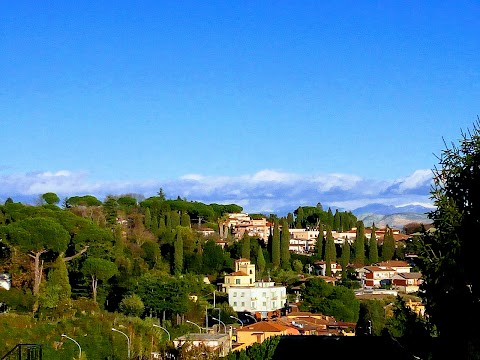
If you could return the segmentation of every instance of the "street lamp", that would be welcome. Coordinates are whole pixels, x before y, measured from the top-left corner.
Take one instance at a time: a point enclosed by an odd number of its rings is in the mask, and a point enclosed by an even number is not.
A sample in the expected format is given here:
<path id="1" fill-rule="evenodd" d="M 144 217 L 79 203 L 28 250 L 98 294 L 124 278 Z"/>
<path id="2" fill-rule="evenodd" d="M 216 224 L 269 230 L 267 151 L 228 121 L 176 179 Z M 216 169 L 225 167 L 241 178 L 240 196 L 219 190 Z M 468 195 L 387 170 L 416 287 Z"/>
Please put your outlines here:
<path id="1" fill-rule="evenodd" d="M 197 324 L 191 321 L 187 320 L 185 320 L 187 323 L 192 324 L 198 327 L 199 331 L 199 333 L 202 333 L 202 328 Z"/>
<path id="2" fill-rule="evenodd" d="M 62 334 L 61 337 L 64 337 L 72 341 L 78 346 L 79 350 L 79 359 L 81 359 L 82 350 L 80 345 L 77 341 L 70 337 L 64 334 Z"/>
<path id="3" fill-rule="evenodd" d="M 230 318 L 235 319 L 240 323 L 242 328 L 243 328 L 243 321 L 236 317 L 231 315 Z"/>
<path id="4" fill-rule="evenodd" d="M 127 354 L 129 360 L 130 358 L 130 343 L 131 345 L 130 338 L 125 333 L 121 331 L 114 328 L 111 328 L 111 330 L 122 334 L 123 335 L 127 338 Z"/>
<path id="5" fill-rule="evenodd" d="M 165 328 L 159 325 L 153 324 L 154 327 L 156 327 L 160 328 L 166 332 L 168 336 L 168 341 L 172 340 L 171 339 L 171 337 L 169 331 Z"/>
<path id="6" fill-rule="evenodd" d="M 226 335 L 226 326 L 224 322 L 214 317 L 212 317 L 212 319 L 217 321 L 222 324 L 223 324 L 224 328 L 224 332 Z"/>
<path id="7" fill-rule="evenodd" d="M 256 324 L 257 320 L 257 319 L 251 315 L 247 313 L 244 314 L 244 315 L 251 318 L 255 321 Z"/>

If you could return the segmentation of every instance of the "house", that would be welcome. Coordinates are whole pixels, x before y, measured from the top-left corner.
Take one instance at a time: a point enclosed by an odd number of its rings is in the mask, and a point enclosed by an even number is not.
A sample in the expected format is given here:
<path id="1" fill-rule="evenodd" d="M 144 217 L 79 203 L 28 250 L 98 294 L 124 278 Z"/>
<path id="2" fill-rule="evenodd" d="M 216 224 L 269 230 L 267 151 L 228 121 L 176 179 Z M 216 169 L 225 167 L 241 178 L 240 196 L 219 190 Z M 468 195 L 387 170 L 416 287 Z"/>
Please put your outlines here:
<path id="1" fill-rule="evenodd" d="M 222 291 L 227 292 L 230 287 L 245 287 L 254 286 L 255 280 L 255 265 L 251 263 L 249 259 L 242 258 L 235 261 L 235 271 L 224 277 L 224 282 L 222 285 Z"/>
<path id="2" fill-rule="evenodd" d="M 237 330 L 237 343 L 244 345 L 233 350 L 240 350 L 255 343 L 261 343 L 268 338 L 273 336 L 290 335 L 300 335 L 299 331 L 293 327 L 280 324 L 281 323 L 270 321 L 262 321 L 246 326 Z"/>
<path id="3" fill-rule="evenodd" d="M 406 261 L 396 260 L 390 260 L 388 261 L 380 262 L 376 264 L 378 266 L 382 268 L 389 268 L 393 269 L 397 273 L 409 273 L 411 268 L 411 267 Z"/>
<path id="4" fill-rule="evenodd" d="M 375 266 L 364 266 L 364 271 L 362 277 L 362 281 L 365 286 L 379 287 L 385 284 L 391 284 L 391 280 L 396 272 L 394 269 L 390 268 Z"/>
<path id="5" fill-rule="evenodd" d="M 214 230 L 210 228 L 200 228 L 196 231 L 206 237 L 207 236 L 212 235 L 216 233 L 215 230 Z"/>
<path id="6" fill-rule="evenodd" d="M 225 276 L 222 286 L 222 290 L 228 294 L 229 305 L 237 312 L 247 312 L 252 313 L 258 318 L 266 318 L 274 314 L 278 314 L 280 309 L 283 308 L 287 298 L 285 286 L 276 286 L 274 282 L 268 281 L 255 282 L 255 265 L 251 263 L 248 259 L 242 258 L 235 261 L 235 272 Z"/>
<path id="7" fill-rule="evenodd" d="M 393 285 L 400 291 L 405 293 L 409 293 L 418 292 L 420 286 L 423 281 L 421 273 L 417 272 L 413 273 L 398 273 L 393 276 L 392 281 Z"/>
<path id="8" fill-rule="evenodd" d="M 314 264 L 318 274 L 322 276 L 326 276 L 326 269 L 327 269 L 325 261 L 316 261 Z M 332 276 L 335 276 L 342 271 L 342 269 L 341 265 L 335 262 L 330 263 L 331 271 Z"/>
<path id="9" fill-rule="evenodd" d="M 206 349 L 210 352 L 216 353 L 219 357 L 223 357 L 227 356 L 231 349 L 231 334 L 215 333 L 191 333 L 176 338 L 172 341 L 176 349 L 185 346 L 189 349 L 193 347 L 202 348 Z"/>

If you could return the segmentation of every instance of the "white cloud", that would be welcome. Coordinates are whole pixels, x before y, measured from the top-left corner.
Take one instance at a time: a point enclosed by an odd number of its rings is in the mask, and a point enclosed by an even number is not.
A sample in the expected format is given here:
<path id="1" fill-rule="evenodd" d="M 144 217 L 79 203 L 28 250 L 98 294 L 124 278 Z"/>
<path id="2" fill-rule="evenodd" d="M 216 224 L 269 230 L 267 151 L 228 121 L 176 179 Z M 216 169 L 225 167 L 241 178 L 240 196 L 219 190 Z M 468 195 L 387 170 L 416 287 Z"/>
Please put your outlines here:
<path id="1" fill-rule="evenodd" d="M 177 179 L 162 182 L 153 180 L 133 181 L 91 181 L 86 173 L 66 170 L 9 174 L 0 174 L 0 198 L 20 196 L 33 196 L 52 191 L 62 197 L 69 196 L 91 194 L 101 199 L 108 194 L 137 193 L 153 197 L 161 186 L 168 197 L 175 198 L 179 196 L 208 203 L 236 203 L 249 212 L 279 212 L 292 211 L 300 205 L 314 205 L 320 202 L 326 206 L 334 206 L 350 210 L 373 203 L 397 206 L 414 203 L 431 204 L 429 197 L 429 187 L 432 175 L 430 170 L 418 170 L 403 178 L 392 180 L 365 179 L 352 174 L 314 174 L 306 175 L 266 169 L 255 173 L 238 176 L 210 176 L 202 174 L 187 174 Z"/>

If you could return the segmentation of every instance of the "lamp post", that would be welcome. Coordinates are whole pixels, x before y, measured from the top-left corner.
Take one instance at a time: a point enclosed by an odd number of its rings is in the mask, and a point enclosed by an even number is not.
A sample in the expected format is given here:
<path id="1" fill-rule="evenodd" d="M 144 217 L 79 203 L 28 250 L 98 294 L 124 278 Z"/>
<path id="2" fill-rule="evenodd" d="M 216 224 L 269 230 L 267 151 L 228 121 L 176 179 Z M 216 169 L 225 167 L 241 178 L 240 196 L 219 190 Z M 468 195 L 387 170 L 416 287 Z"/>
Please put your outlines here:
<path id="1" fill-rule="evenodd" d="M 122 334 L 123 335 L 127 338 L 127 354 L 129 360 L 130 358 L 130 343 L 131 345 L 130 338 L 125 333 L 121 331 L 114 328 L 111 328 L 111 330 Z"/>
<path id="2" fill-rule="evenodd" d="M 80 345 L 77 341 L 70 337 L 64 334 L 62 334 L 61 337 L 64 337 L 72 341 L 78 346 L 79 350 L 79 359 L 81 359 L 82 350 Z"/>
<path id="3" fill-rule="evenodd" d="M 171 336 L 168 330 L 165 328 L 159 325 L 153 324 L 154 327 L 156 327 L 160 328 L 166 332 L 168 336 L 168 341 L 172 340 L 171 339 Z"/>
<path id="4" fill-rule="evenodd" d="M 212 317 L 212 319 L 217 321 L 222 324 L 223 324 L 224 328 L 224 332 L 226 335 L 226 326 L 224 322 L 214 317 Z"/>
<path id="5" fill-rule="evenodd" d="M 191 321 L 187 320 L 185 320 L 187 323 L 192 324 L 198 327 L 199 331 L 199 333 L 202 333 L 202 328 L 197 324 Z"/>
<path id="6" fill-rule="evenodd" d="M 247 313 L 244 314 L 244 315 L 251 318 L 255 321 L 256 324 L 257 320 L 257 319 L 251 315 Z"/>
<path id="7" fill-rule="evenodd" d="M 235 319 L 240 323 L 242 328 L 243 328 L 243 321 L 236 317 L 231 315 L 230 318 Z"/>

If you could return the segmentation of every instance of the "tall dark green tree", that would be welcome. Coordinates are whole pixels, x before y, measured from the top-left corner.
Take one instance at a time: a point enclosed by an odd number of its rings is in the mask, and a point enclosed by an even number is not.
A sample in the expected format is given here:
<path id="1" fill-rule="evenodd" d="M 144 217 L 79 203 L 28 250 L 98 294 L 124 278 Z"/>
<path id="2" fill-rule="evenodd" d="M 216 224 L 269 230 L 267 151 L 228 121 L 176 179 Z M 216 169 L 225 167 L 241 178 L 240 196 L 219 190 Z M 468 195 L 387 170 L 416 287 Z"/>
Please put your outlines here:
<path id="1" fill-rule="evenodd" d="M 324 225 L 321 223 L 319 223 L 319 233 L 317 237 L 316 244 L 316 252 L 318 257 L 323 260 L 325 259 L 325 246 L 324 229 Z"/>
<path id="2" fill-rule="evenodd" d="M 346 239 L 342 247 L 341 259 L 342 273 L 342 278 L 344 281 L 347 277 L 347 269 L 348 265 L 350 262 L 350 245 L 349 243 Z"/>
<path id="3" fill-rule="evenodd" d="M 326 229 L 326 239 L 325 254 L 326 270 L 326 274 L 327 276 L 331 276 L 331 264 L 335 262 L 336 262 L 336 250 L 333 237 L 332 235 L 332 231 L 329 225 L 327 225 Z"/>
<path id="4" fill-rule="evenodd" d="M 250 259 L 250 244 L 251 240 L 247 230 L 245 231 L 242 238 L 241 243 L 241 248 L 242 258 Z"/>
<path id="5" fill-rule="evenodd" d="M 266 267 L 266 263 L 263 252 L 263 251 L 260 245 L 258 248 L 257 259 L 257 263 L 256 261 L 257 268 L 259 275 L 262 275 L 264 272 Z"/>
<path id="6" fill-rule="evenodd" d="M 333 213 L 330 207 L 329 206 L 327 213 L 326 224 L 330 226 L 331 227 L 333 227 L 334 218 Z"/>
<path id="7" fill-rule="evenodd" d="M 373 264 L 378 262 L 378 248 L 375 230 L 376 232 L 375 224 L 373 223 L 371 230 L 371 236 L 369 242 L 369 254 L 368 259 L 370 264 Z"/>
<path id="8" fill-rule="evenodd" d="M 274 225 L 272 241 L 272 265 L 274 269 L 276 269 L 280 267 L 281 261 L 281 253 L 280 236 L 279 225 L 277 220 Z"/>
<path id="9" fill-rule="evenodd" d="M 337 208 L 333 217 L 333 230 L 338 231 L 340 230 L 340 214 Z"/>
<path id="10" fill-rule="evenodd" d="M 152 228 L 152 219 L 150 209 L 147 207 L 145 210 L 144 218 L 144 222 L 145 228 L 151 230 Z"/>
<path id="11" fill-rule="evenodd" d="M 477 358 L 480 351 L 480 280 L 478 274 L 478 236 L 480 229 L 480 118 L 471 130 L 462 135 L 458 145 L 454 144 L 442 151 L 438 167 L 433 170 L 434 183 L 431 194 L 436 209 L 428 215 L 433 221 L 435 231 L 428 231 L 421 237 L 419 252 L 421 272 L 425 278 L 423 296 L 429 318 L 436 326 L 446 348 L 455 345 L 457 358 Z M 462 323 L 462 331 L 458 333 L 456 324 L 458 319 L 469 319 Z M 456 316 L 451 316 L 453 308 Z"/>
<path id="12" fill-rule="evenodd" d="M 183 251 L 183 242 L 181 230 L 177 228 L 177 233 L 176 238 L 174 242 L 174 260 L 173 269 L 175 274 L 178 275 L 182 273 L 183 271 L 183 262 L 184 258 Z"/>
<path id="13" fill-rule="evenodd" d="M 385 231 L 383 244 L 382 247 L 382 259 L 385 261 L 391 260 L 393 258 L 395 251 L 395 240 L 393 236 L 392 230 L 387 226 Z"/>
<path id="14" fill-rule="evenodd" d="M 283 219 L 282 223 L 281 242 L 280 240 L 281 246 L 281 265 L 282 269 L 289 270 L 291 269 L 290 258 L 290 253 L 289 249 L 290 243 L 290 236 L 287 219 Z"/>
<path id="15" fill-rule="evenodd" d="M 364 226 L 363 221 L 357 221 L 356 228 L 357 226 L 356 232 L 356 236 L 354 244 L 354 261 L 356 265 L 364 266 L 365 262 L 365 243 Z"/>
<path id="16" fill-rule="evenodd" d="M 302 207 L 299 207 L 297 210 L 297 214 L 295 223 L 295 227 L 299 229 L 302 228 L 303 228 L 304 218 L 304 211 Z"/>

